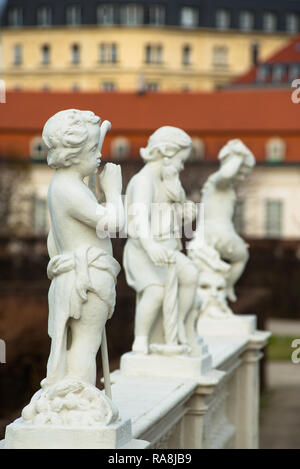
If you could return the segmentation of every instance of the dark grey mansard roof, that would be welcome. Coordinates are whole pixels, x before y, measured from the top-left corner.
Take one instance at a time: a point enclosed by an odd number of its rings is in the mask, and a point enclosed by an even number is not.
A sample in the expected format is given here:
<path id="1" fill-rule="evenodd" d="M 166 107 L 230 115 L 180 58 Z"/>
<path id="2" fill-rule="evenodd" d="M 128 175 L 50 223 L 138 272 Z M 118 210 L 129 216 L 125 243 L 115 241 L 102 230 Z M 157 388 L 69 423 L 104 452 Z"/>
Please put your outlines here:
<path id="1" fill-rule="evenodd" d="M 96 21 L 96 9 L 98 5 L 106 3 L 111 3 L 117 6 L 133 3 L 143 5 L 145 9 L 145 22 L 147 25 L 148 11 L 149 5 L 160 4 L 166 6 L 166 25 L 173 26 L 179 25 L 179 14 L 181 6 L 193 6 L 199 8 L 199 27 L 204 27 L 211 28 L 215 26 L 215 13 L 216 9 L 225 9 L 230 11 L 232 20 L 231 24 L 231 28 L 238 29 L 238 15 L 241 10 L 249 10 L 255 13 L 255 29 L 259 30 L 262 29 L 262 13 L 265 11 L 271 11 L 278 14 L 278 31 L 285 31 L 285 14 L 289 12 L 296 12 L 300 14 L 300 0 L 155 0 L 151 1 L 147 0 L 118 0 L 114 1 L 104 0 L 8 0 L 4 9 L 1 22 L 3 26 L 8 26 L 8 8 L 20 5 L 23 9 L 23 16 L 24 26 L 32 26 L 36 25 L 36 11 L 39 6 L 44 6 L 48 5 L 52 7 L 53 15 L 53 25 L 65 25 L 65 10 L 68 5 L 80 4 L 82 8 L 82 23 L 88 25 L 93 25 Z"/>

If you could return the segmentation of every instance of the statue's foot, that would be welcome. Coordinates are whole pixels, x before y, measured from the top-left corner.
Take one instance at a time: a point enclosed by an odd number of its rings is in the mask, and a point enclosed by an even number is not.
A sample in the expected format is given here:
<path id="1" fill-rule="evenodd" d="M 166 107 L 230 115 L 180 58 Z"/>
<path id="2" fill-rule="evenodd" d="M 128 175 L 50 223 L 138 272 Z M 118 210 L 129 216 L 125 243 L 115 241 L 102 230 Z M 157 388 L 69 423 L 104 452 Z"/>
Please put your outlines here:
<path id="1" fill-rule="evenodd" d="M 228 299 L 232 302 L 235 302 L 237 299 L 235 292 L 233 287 L 231 287 L 227 289 L 227 295 Z"/>
<path id="2" fill-rule="evenodd" d="M 147 355 L 149 353 L 148 342 L 148 338 L 145 336 L 138 336 L 134 341 L 132 348 L 132 351 L 136 353 L 139 353 Z"/>

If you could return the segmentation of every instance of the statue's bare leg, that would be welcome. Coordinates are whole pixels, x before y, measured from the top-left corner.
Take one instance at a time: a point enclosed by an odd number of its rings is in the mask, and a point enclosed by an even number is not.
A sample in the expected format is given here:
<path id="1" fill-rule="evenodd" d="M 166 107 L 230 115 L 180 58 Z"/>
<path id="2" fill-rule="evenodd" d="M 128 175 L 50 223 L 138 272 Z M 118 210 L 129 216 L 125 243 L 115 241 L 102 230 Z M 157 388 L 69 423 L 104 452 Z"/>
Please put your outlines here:
<path id="1" fill-rule="evenodd" d="M 88 292 L 88 301 L 83 306 L 82 314 L 80 320 L 71 319 L 69 322 L 69 329 L 70 339 L 69 348 L 67 352 L 67 375 L 82 379 L 84 381 L 94 385 L 96 384 L 96 356 L 101 344 L 102 332 L 106 322 L 108 313 L 108 308 L 107 304 L 100 300 L 96 294 Z"/>
<path id="2" fill-rule="evenodd" d="M 135 338 L 132 349 L 134 352 L 146 354 L 148 353 L 149 341 L 151 330 L 156 318 L 162 307 L 164 292 L 164 287 L 157 285 L 150 285 L 143 290 L 141 297 L 137 304 L 136 310 L 135 327 Z"/>
<path id="3" fill-rule="evenodd" d="M 182 254 L 177 256 L 178 280 L 178 309 L 179 313 L 178 334 L 179 342 L 182 344 L 187 344 L 188 341 L 185 329 L 185 321 L 188 315 L 192 310 L 194 306 L 198 282 L 198 271 L 196 267 L 187 257 Z"/>
<path id="4" fill-rule="evenodd" d="M 236 283 L 239 279 L 244 271 L 249 258 L 249 254 L 247 246 L 242 240 L 236 243 L 233 257 L 229 260 L 231 265 L 227 282 L 227 295 L 230 301 L 236 301 L 236 296 L 234 291 L 234 287 Z"/>

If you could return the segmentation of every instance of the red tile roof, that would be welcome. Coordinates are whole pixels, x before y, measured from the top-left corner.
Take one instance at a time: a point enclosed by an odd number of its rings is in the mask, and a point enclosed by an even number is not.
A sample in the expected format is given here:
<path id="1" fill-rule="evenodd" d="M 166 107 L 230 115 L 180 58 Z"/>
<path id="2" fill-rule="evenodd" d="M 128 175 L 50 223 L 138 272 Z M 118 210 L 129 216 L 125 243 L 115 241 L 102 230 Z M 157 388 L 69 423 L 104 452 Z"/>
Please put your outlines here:
<path id="1" fill-rule="evenodd" d="M 210 93 L 151 93 L 141 96 L 131 93 L 63 93 L 41 92 L 7 92 L 7 104 L 0 104 L 0 133 L 4 131 L 41 132 L 44 124 L 49 117 L 61 110 L 71 108 L 85 109 L 92 110 L 103 119 L 112 121 L 112 133 L 136 133 L 141 132 L 148 133 L 163 125 L 172 125 L 180 127 L 189 132 L 264 131 L 278 132 L 287 131 L 295 131 L 300 132 L 300 105 L 292 103 L 291 96 L 292 90 L 224 90 Z"/>
<path id="2" fill-rule="evenodd" d="M 300 35 L 297 35 L 293 40 L 281 49 L 275 53 L 271 55 L 268 59 L 253 67 L 248 71 L 233 81 L 233 85 L 238 84 L 244 85 L 247 84 L 256 83 L 256 79 L 257 71 L 258 67 L 263 64 L 267 65 L 282 64 L 300 63 Z M 260 86 L 264 86 L 261 83 Z"/>

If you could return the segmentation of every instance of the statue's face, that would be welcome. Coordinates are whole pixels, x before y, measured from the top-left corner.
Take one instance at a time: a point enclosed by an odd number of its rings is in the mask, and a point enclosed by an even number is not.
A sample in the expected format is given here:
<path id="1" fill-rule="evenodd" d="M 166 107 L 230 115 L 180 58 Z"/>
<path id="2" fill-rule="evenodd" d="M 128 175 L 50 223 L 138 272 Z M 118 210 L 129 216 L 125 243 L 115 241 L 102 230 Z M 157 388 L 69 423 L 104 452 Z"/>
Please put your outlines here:
<path id="1" fill-rule="evenodd" d="M 220 304 L 226 303 L 226 281 L 223 275 L 220 273 L 212 271 L 205 271 L 207 272 L 200 273 L 198 287 L 198 294 L 202 302 L 203 308 L 209 305 L 212 307 L 216 307 Z"/>
<path id="2" fill-rule="evenodd" d="M 191 147 L 186 148 L 182 149 L 181 150 L 177 152 L 175 156 L 173 156 L 171 160 L 173 168 L 174 166 L 178 172 L 182 171 L 184 169 L 184 165 L 186 161 L 189 157 L 191 152 Z"/>
<path id="3" fill-rule="evenodd" d="M 80 167 L 81 173 L 85 176 L 89 176 L 97 172 L 101 162 L 100 143 L 100 126 L 92 124 L 88 124 L 89 137 L 84 147 L 80 156 Z"/>

